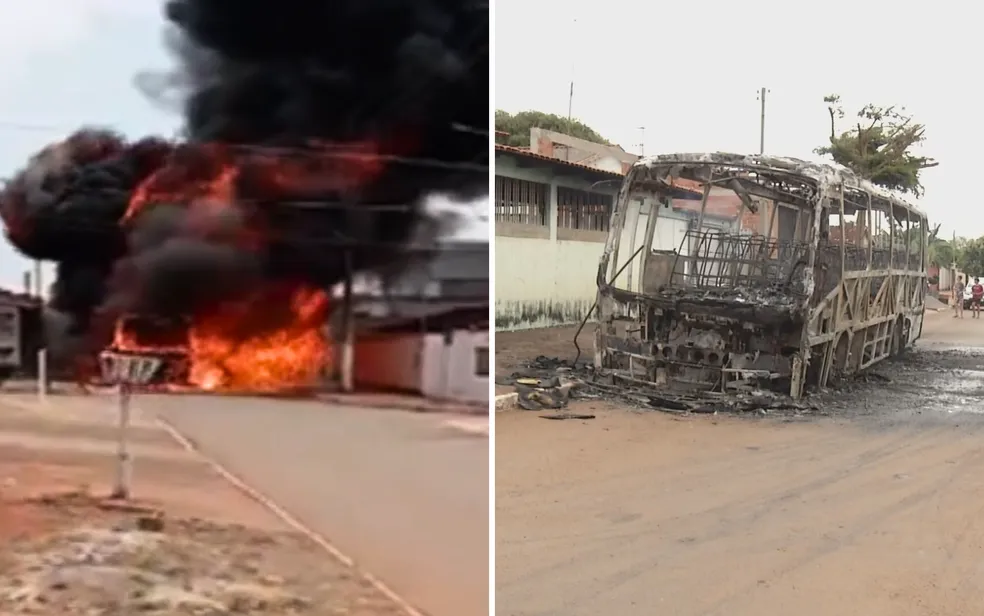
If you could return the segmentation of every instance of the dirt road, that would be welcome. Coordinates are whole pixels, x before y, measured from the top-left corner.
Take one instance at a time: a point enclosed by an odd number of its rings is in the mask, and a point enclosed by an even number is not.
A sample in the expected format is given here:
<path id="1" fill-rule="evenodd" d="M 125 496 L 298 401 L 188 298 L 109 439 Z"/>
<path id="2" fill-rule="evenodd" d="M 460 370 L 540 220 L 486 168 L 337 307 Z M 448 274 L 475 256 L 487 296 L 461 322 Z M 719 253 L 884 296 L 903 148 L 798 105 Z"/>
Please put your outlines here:
<path id="1" fill-rule="evenodd" d="M 979 614 L 984 588 L 984 417 L 977 414 L 984 406 L 984 320 L 957 320 L 941 312 L 928 317 L 922 349 L 897 365 L 879 368 L 891 382 L 828 396 L 835 417 L 790 421 L 713 417 L 675 417 L 653 412 L 634 412 L 602 403 L 575 403 L 598 416 L 591 421 L 551 422 L 523 412 L 498 413 L 496 420 L 496 612 L 503 616 L 593 615 L 648 616 L 652 614 L 754 616 L 765 614 L 898 616 Z"/>

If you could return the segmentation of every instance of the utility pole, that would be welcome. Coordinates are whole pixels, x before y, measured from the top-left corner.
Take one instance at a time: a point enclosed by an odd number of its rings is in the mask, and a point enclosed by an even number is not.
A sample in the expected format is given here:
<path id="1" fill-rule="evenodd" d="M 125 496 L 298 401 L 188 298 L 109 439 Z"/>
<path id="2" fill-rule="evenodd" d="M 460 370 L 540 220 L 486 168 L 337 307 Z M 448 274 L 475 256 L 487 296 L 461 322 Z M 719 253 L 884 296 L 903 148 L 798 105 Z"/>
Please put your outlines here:
<path id="1" fill-rule="evenodd" d="M 764 155 L 765 133 L 766 105 L 766 96 L 769 90 L 763 86 L 760 90 L 758 98 L 760 102 L 760 144 L 759 153 Z"/>
<path id="2" fill-rule="evenodd" d="M 355 339 L 354 328 L 353 268 L 351 251 L 347 250 L 344 255 L 345 271 L 342 311 L 342 346 L 340 372 L 340 383 L 342 392 L 351 394 L 354 390 L 354 365 L 355 361 L 354 350 Z"/>
<path id="3" fill-rule="evenodd" d="M 570 83 L 569 98 L 569 102 L 567 120 L 568 121 L 567 128 L 569 132 L 572 120 L 572 105 L 574 89 L 574 85 L 573 74 Z M 570 158 L 569 154 L 571 149 L 568 145 L 565 150 L 565 160 L 569 162 Z"/>
<path id="4" fill-rule="evenodd" d="M 50 389 L 50 381 L 48 371 L 47 341 L 45 340 L 37 352 L 37 394 L 39 402 L 44 403 L 47 399 L 47 395 Z M 42 264 L 40 260 L 34 260 L 34 276 L 35 294 L 40 305 L 44 306 L 42 271 Z M 24 281 L 27 282 L 26 276 Z"/>
<path id="5" fill-rule="evenodd" d="M 955 261 L 956 253 L 956 232 L 954 231 L 952 235 L 951 248 L 952 246 L 953 257 L 954 257 L 952 261 L 951 266 L 954 271 L 956 270 L 956 259 Z"/>

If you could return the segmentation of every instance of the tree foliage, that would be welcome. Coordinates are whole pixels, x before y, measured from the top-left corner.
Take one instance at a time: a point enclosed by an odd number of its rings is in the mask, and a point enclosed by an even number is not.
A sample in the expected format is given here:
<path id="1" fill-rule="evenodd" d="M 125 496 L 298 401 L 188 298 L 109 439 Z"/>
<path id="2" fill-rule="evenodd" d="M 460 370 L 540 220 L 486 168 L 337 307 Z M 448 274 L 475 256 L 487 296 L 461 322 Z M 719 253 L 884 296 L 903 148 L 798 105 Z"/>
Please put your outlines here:
<path id="1" fill-rule="evenodd" d="M 502 110 L 495 110 L 495 130 L 509 133 L 508 137 L 497 138 L 496 142 L 517 147 L 530 147 L 530 129 L 535 127 L 558 132 L 599 144 L 610 145 L 608 141 L 590 127 L 578 120 L 538 111 L 529 110 L 511 114 Z"/>
<path id="2" fill-rule="evenodd" d="M 959 260 L 959 247 L 950 241 L 945 239 L 934 237 L 930 237 L 927 247 L 928 252 L 927 257 L 929 264 L 941 267 L 948 267 Z"/>
<path id="3" fill-rule="evenodd" d="M 921 170 L 939 165 L 931 158 L 917 155 L 912 152 L 913 148 L 923 143 L 925 139 L 925 125 L 915 122 L 902 108 L 877 106 L 872 104 L 865 105 L 857 114 L 857 123 L 846 131 L 838 132 L 837 122 L 846 117 L 838 95 L 830 95 L 824 98 L 830 115 L 830 129 L 829 144 L 815 149 L 815 153 L 830 157 L 836 162 L 875 184 L 885 188 L 919 196 L 924 192 L 919 178 Z"/>
<path id="4" fill-rule="evenodd" d="M 984 237 L 965 241 L 965 245 L 960 248 L 957 260 L 958 265 L 961 271 L 972 277 L 984 276 Z"/>

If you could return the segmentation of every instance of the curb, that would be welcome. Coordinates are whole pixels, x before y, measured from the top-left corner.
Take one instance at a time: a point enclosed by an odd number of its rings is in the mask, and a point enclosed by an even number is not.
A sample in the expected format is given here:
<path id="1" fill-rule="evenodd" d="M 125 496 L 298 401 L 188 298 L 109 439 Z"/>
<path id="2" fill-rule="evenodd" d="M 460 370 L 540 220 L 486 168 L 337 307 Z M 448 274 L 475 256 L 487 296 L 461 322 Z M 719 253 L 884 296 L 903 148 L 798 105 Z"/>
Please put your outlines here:
<path id="1" fill-rule="evenodd" d="M 294 517 L 261 492 L 251 486 L 214 459 L 204 453 L 188 438 L 169 422 L 158 416 L 156 421 L 173 439 L 187 451 L 196 454 L 224 479 L 247 496 L 262 505 L 282 521 L 311 540 L 344 566 L 353 570 L 367 583 L 391 601 L 407 616 L 427 616 L 374 576 L 359 567 L 352 558 L 341 551 L 320 534 L 312 530 Z"/>
<path id="2" fill-rule="evenodd" d="M 466 415 L 488 415 L 488 409 L 487 405 L 460 403 L 452 403 L 423 399 L 419 401 L 414 400 L 398 401 L 390 399 L 368 400 L 364 398 L 351 397 L 344 394 L 317 394 L 316 401 L 358 407 L 417 412 L 427 412 Z"/>
<path id="3" fill-rule="evenodd" d="M 490 431 L 490 426 L 489 421 L 480 421 L 461 419 L 456 420 L 450 420 L 444 423 L 444 425 L 464 433 L 474 436 L 489 437 Z"/>
<path id="4" fill-rule="evenodd" d="M 499 395 L 495 397 L 495 405 L 494 407 L 496 412 L 501 412 L 506 410 L 518 408 L 518 393 L 511 393 Z"/>

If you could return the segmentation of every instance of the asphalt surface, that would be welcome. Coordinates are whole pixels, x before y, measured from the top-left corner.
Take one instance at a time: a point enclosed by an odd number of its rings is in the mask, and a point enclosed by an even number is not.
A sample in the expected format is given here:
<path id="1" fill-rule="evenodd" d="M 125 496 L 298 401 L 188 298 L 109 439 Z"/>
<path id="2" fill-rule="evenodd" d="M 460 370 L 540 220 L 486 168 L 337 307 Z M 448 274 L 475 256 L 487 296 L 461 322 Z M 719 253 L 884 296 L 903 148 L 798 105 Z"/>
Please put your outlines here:
<path id="1" fill-rule="evenodd" d="M 323 536 L 415 606 L 431 616 L 469 616 L 488 613 L 488 579 L 488 440 L 449 428 L 447 415 L 333 406 L 318 402 L 188 395 L 140 397 L 139 408 L 168 420 L 206 453 Z"/>

